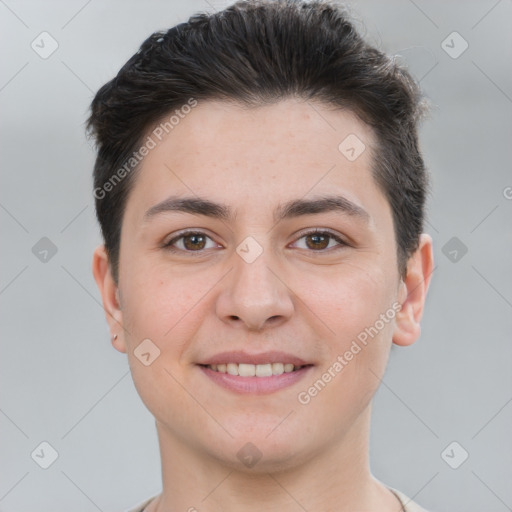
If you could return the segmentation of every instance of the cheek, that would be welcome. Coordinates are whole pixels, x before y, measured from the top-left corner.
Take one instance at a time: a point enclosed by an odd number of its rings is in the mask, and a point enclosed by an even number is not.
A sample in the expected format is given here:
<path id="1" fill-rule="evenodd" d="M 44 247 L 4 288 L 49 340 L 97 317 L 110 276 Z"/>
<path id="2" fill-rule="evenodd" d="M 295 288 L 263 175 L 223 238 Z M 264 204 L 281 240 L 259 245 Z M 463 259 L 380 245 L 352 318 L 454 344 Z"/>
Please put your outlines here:
<path id="1" fill-rule="evenodd" d="M 367 328 L 373 326 L 380 316 L 390 310 L 395 296 L 393 292 L 396 287 L 389 275 L 377 268 L 362 268 L 339 265 L 339 271 L 332 272 L 326 277 L 319 277 L 308 279 L 306 287 L 303 283 L 299 296 L 324 326 L 324 332 L 329 339 L 333 340 L 332 347 L 337 351 L 341 350 Z M 381 333 L 388 335 L 392 327 L 391 323 L 388 318 L 384 326 L 379 324 Z"/>
<path id="2" fill-rule="evenodd" d="M 315 396 L 315 402 L 317 407 L 333 407 L 334 414 L 343 411 L 348 414 L 352 411 L 361 411 L 368 402 L 377 388 L 388 359 L 394 325 L 395 310 L 392 306 L 395 299 L 394 291 L 396 287 L 393 272 L 387 273 L 376 267 L 367 266 L 363 269 L 358 267 L 340 266 L 339 272 L 332 273 L 329 280 L 308 280 L 308 290 L 304 289 L 301 293 L 309 307 L 322 321 L 324 337 L 321 342 L 327 349 L 328 354 L 317 376 L 310 393 L 306 390 L 308 396 Z"/>
<path id="3" fill-rule="evenodd" d="M 335 332 L 330 335 L 329 351 L 330 355 L 322 369 L 321 382 L 317 382 L 318 395 L 323 395 L 317 402 L 317 406 L 324 407 L 336 404 L 334 411 L 353 411 L 362 410 L 376 391 L 388 359 L 396 311 L 393 307 L 396 286 L 393 272 L 385 273 L 378 269 L 369 270 L 368 266 L 364 271 L 361 269 L 343 270 L 336 279 L 333 279 L 327 292 L 321 295 L 316 291 L 315 295 L 318 299 L 318 311 L 323 311 L 325 323 Z"/>
<path id="4" fill-rule="evenodd" d="M 212 271 L 200 272 L 183 271 L 180 267 L 160 264 L 141 267 L 133 264 L 126 267 L 125 280 L 121 283 L 123 294 L 126 299 L 123 304 L 123 321 L 133 343 L 138 343 L 141 339 L 150 338 L 165 352 L 179 352 L 198 328 L 206 313 L 204 309 L 208 302 L 208 292 L 212 290 L 218 280 L 217 274 Z"/>
<path id="5" fill-rule="evenodd" d="M 183 356 L 189 343 L 201 325 L 205 313 L 201 309 L 205 302 L 201 300 L 215 281 L 212 276 L 190 275 L 176 270 L 172 272 L 158 265 L 141 267 L 132 261 L 131 265 L 125 265 L 125 273 L 120 283 L 125 300 L 123 302 L 123 322 L 127 332 L 126 336 L 129 362 L 135 387 L 146 406 L 159 418 L 165 418 L 168 408 L 174 411 L 187 411 L 191 408 L 186 394 L 178 392 L 180 387 L 174 379 L 183 381 Z M 146 367 L 136 355 L 141 353 L 142 341 L 149 339 L 153 343 L 147 345 L 152 362 Z"/>

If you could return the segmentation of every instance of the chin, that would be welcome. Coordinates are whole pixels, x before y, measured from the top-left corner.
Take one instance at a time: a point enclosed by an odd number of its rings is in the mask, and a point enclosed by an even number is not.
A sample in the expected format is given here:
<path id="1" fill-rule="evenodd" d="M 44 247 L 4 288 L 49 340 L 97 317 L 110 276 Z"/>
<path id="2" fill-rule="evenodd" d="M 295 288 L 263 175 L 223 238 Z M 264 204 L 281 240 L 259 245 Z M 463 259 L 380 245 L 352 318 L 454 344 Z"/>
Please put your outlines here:
<path id="1" fill-rule="evenodd" d="M 210 439 L 210 445 L 205 447 L 218 462 L 232 469 L 246 473 L 261 474 L 290 470 L 299 465 L 309 458 L 313 457 L 315 446 L 308 447 L 303 445 L 305 432 L 299 433 L 283 432 L 281 436 L 276 432 L 269 434 L 270 429 L 266 423 L 266 428 L 261 431 L 255 431 L 253 427 L 245 436 L 240 429 L 234 438 L 224 439 L 222 443 L 212 445 Z M 299 446 L 297 440 L 302 440 Z"/>

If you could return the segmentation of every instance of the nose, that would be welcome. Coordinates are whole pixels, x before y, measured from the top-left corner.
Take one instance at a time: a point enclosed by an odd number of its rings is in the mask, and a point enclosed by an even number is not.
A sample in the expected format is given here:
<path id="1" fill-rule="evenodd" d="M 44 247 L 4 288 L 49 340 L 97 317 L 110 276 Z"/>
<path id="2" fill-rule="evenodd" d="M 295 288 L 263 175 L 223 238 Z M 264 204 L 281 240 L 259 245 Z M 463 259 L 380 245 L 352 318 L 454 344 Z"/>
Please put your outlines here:
<path id="1" fill-rule="evenodd" d="M 236 254 L 233 255 L 234 267 L 225 280 L 223 289 L 217 298 L 216 313 L 222 321 L 230 324 L 234 327 L 246 329 L 252 331 L 259 331 L 271 326 L 276 327 L 291 318 L 294 308 L 291 291 L 280 274 L 278 265 L 267 256 L 265 250 L 256 260 L 249 263 Z"/>

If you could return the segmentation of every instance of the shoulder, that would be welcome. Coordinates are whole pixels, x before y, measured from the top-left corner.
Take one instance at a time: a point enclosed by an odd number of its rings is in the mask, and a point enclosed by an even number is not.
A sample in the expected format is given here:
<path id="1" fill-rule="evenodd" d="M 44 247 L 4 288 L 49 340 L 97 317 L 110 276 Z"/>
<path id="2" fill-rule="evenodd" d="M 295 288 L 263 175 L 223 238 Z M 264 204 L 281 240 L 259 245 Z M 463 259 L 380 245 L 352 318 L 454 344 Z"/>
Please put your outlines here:
<path id="1" fill-rule="evenodd" d="M 428 512 L 428 511 L 413 501 L 407 496 L 399 490 L 393 488 L 389 488 L 400 500 L 404 508 L 404 512 Z M 143 512 L 144 510 L 157 496 L 154 496 L 150 498 L 139 504 L 134 507 L 127 510 L 124 512 Z"/>
<path id="2" fill-rule="evenodd" d="M 402 492 L 398 490 L 393 488 L 388 488 L 398 497 L 402 504 L 404 512 L 428 512 L 428 511 L 416 503 Z"/>
<path id="3" fill-rule="evenodd" d="M 154 500 L 157 496 L 154 496 L 137 505 L 123 512 L 143 512 L 146 507 L 150 504 L 150 502 Z"/>

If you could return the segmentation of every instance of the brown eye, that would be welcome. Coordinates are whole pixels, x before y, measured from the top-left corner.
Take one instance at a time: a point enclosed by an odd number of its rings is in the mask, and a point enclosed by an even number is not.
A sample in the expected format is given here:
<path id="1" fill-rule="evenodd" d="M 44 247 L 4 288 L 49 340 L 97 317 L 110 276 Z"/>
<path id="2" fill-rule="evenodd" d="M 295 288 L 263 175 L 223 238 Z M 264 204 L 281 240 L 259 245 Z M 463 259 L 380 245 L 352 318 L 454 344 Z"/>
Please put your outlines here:
<path id="1" fill-rule="evenodd" d="M 184 247 L 189 250 L 199 250 L 204 249 L 205 241 L 206 237 L 201 234 L 190 234 L 182 237 Z"/>
<path id="2" fill-rule="evenodd" d="M 298 248 L 307 249 L 313 252 L 331 252 L 331 248 L 333 250 L 340 249 L 348 245 L 345 241 L 335 234 L 328 231 L 322 231 L 316 230 L 308 233 L 304 233 L 297 241 L 305 240 L 305 244 L 300 244 Z"/>
<path id="3" fill-rule="evenodd" d="M 310 239 L 311 243 L 306 242 L 307 248 L 316 249 L 324 249 L 328 247 L 330 239 L 333 238 L 329 235 L 321 234 L 312 234 L 305 236 L 306 240 Z"/>
<path id="4" fill-rule="evenodd" d="M 199 253 L 207 249 L 214 248 L 216 247 L 216 245 L 209 236 L 201 232 L 190 231 L 186 232 L 183 232 L 168 242 L 164 244 L 164 248 L 173 252 L 178 252 Z"/>

